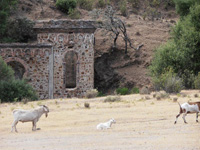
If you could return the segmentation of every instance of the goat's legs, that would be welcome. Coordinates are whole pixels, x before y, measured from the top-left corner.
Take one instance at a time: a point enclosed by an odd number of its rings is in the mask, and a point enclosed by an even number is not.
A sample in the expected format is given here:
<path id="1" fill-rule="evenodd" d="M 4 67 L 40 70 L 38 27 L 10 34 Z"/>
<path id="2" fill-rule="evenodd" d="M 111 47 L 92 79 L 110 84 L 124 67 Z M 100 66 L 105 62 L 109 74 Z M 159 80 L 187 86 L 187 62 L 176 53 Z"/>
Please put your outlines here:
<path id="1" fill-rule="evenodd" d="M 32 131 L 36 131 L 36 121 L 32 121 L 33 127 L 32 126 Z"/>
<path id="2" fill-rule="evenodd" d="M 198 122 L 198 111 L 196 114 L 196 122 Z"/>
<path id="3" fill-rule="evenodd" d="M 174 123 L 175 125 L 177 123 L 178 117 L 182 114 L 179 113 L 176 117 L 176 119 Z"/>
<path id="4" fill-rule="evenodd" d="M 15 128 L 15 132 L 18 132 L 16 128 L 16 124 L 17 126 L 18 121 L 14 120 L 12 124 L 12 128 L 11 132 L 13 132 L 14 127 Z"/>
<path id="5" fill-rule="evenodd" d="M 188 112 L 184 113 L 182 119 L 183 117 L 184 123 L 188 124 L 187 123 L 186 121 L 185 118 L 187 114 L 187 113 Z"/>

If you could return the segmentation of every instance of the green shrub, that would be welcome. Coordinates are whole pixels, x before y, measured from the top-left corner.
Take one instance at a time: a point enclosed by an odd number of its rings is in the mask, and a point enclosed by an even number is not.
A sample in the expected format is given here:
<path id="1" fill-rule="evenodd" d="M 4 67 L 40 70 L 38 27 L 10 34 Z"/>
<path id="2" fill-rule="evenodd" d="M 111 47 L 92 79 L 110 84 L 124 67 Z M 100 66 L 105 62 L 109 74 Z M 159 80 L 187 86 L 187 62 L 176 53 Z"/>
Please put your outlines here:
<path id="1" fill-rule="evenodd" d="M 17 0 L 1 0 L 0 3 L 0 40 L 1 42 L 3 38 L 4 40 L 4 34 L 6 33 L 7 25 L 9 19 L 10 13 L 11 10 L 16 6 Z"/>
<path id="2" fill-rule="evenodd" d="M 131 5 L 133 9 L 140 7 L 139 6 L 139 2 L 141 1 L 137 0 L 128 0 L 128 1 Z"/>
<path id="3" fill-rule="evenodd" d="M 190 14 L 191 18 L 191 22 L 194 26 L 197 31 L 200 31 L 200 22 L 199 24 L 200 20 L 200 5 L 198 5 L 196 6 L 191 8 Z"/>
<path id="4" fill-rule="evenodd" d="M 117 88 L 116 91 L 116 93 L 121 95 L 125 95 L 129 94 L 129 89 L 127 88 Z"/>
<path id="5" fill-rule="evenodd" d="M 100 91 L 100 93 L 99 91 L 97 97 L 101 97 L 106 95 L 104 93 Z"/>
<path id="6" fill-rule="evenodd" d="M 134 94 L 138 94 L 139 92 L 139 88 L 135 87 L 131 89 L 131 93 Z"/>
<path id="7" fill-rule="evenodd" d="M 78 0 L 78 2 L 79 8 L 84 9 L 90 11 L 92 10 L 93 6 L 93 0 Z"/>
<path id="8" fill-rule="evenodd" d="M 80 12 L 76 9 L 69 9 L 69 15 L 68 16 L 72 19 L 80 19 Z"/>
<path id="9" fill-rule="evenodd" d="M 77 1 L 75 0 L 57 0 L 56 3 L 56 7 L 61 11 L 67 14 L 69 14 L 69 10 L 71 9 L 75 9 L 77 4 Z"/>
<path id="10" fill-rule="evenodd" d="M 174 0 L 176 6 L 176 10 L 179 15 L 181 16 L 185 16 L 189 14 L 190 8 L 195 2 L 195 0 Z"/>
<path id="11" fill-rule="evenodd" d="M 108 0 L 98 0 L 97 5 L 97 7 L 102 8 L 106 7 L 105 6 L 110 4 L 110 1 Z"/>
<path id="12" fill-rule="evenodd" d="M 196 76 L 194 81 L 195 89 L 200 89 L 200 71 L 197 76 Z"/>
<path id="13" fill-rule="evenodd" d="M 163 90 L 167 92 L 168 93 L 179 93 L 183 88 L 183 86 L 182 79 L 177 76 L 176 73 L 175 74 L 171 68 L 167 70 L 162 74 L 158 77 L 155 78 L 154 76 L 153 80 L 154 88 L 157 90 Z"/>
<path id="14" fill-rule="evenodd" d="M 127 17 L 128 15 L 128 13 L 126 1 L 121 1 L 120 4 L 120 11 L 122 15 L 122 16 Z"/>
<path id="15" fill-rule="evenodd" d="M 3 60 L 1 56 L 0 57 L 0 82 L 3 81 L 7 81 L 15 79 L 14 78 L 14 72 L 11 67 L 6 64 Z"/>
<path id="16" fill-rule="evenodd" d="M 6 34 L 4 35 L 4 39 L 3 43 L 6 40 L 8 43 L 10 39 L 11 42 L 15 41 L 16 42 L 21 42 L 26 43 L 30 40 L 36 39 L 36 35 L 33 29 L 35 23 L 32 21 L 25 18 L 16 18 L 18 19 L 10 20 L 7 25 Z"/>
<path id="17" fill-rule="evenodd" d="M 32 87 L 23 80 L 12 80 L 8 82 L 6 81 L 0 81 L 0 98 L 2 101 L 3 102 L 11 102 L 16 101 L 14 100 L 20 101 L 24 98 L 26 98 L 32 100 L 36 100 L 37 98 L 36 93 Z"/>
<path id="18" fill-rule="evenodd" d="M 184 71 L 181 77 L 182 78 L 184 87 L 188 89 L 190 89 L 188 88 L 192 89 L 196 86 L 194 86 L 195 76 L 193 72 L 194 71 L 185 70 Z"/>

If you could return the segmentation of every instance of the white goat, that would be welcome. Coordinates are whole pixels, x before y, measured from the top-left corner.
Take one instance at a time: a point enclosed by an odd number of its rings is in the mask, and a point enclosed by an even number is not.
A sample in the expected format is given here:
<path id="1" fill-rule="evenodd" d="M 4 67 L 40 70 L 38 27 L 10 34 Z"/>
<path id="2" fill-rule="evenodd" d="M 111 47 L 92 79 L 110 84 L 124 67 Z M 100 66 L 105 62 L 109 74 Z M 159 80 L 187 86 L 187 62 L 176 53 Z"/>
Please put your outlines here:
<path id="1" fill-rule="evenodd" d="M 111 128 L 112 123 L 116 123 L 117 122 L 113 119 L 111 119 L 107 122 L 98 124 L 97 127 L 98 130 L 107 129 Z"/>
<path id="2" fill-rule="evenodd" d="M 200 102 L 185 102 L 187 103 L 183 103 L 181 106 L 180 103 L 178 103 L 180 107 L 180 111 L 178 115 L 177 114 L 176 119 L 174 123 L 175 125 L 177 122 L 178 117 L 183 113 L 183 117 L 184 123 L 187 123 L 185 119 L 186 115 L 190 113 L 196 113 L 196 122 L 198 122 L 198 114 L 200 110 Z"/>
<path id="3" fill-rule="evenodd" d="M 14 120 L 12 124 L 12 128 L 11 132 L 13 132 L 14 127 L 15 128 L 15 132 L 18 132 L 16 128 L 16 126 L 19 121 L 23 123 L 26 122 L 32 122 L 33 125 L 32 130 L 35 131 L 36 129 L 36 124 L 39 120 L 39 119 L 43 114 L 44 112 L 47 118 L 49 112 L 49 108 L 47 106 L 43 105 L 41 106 L 39 106 L 39 107 L 32 110 L 27 110 L 17 109 L 13 110 L 13 112 Z"/>

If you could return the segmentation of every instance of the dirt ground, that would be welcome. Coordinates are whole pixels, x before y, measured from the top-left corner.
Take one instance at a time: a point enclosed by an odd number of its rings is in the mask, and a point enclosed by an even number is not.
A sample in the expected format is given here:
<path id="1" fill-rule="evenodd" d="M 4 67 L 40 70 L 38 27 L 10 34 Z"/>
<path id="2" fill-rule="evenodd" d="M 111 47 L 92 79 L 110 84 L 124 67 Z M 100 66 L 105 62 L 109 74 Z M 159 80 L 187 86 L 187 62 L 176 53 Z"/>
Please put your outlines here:
<path id="1" fill-rule="evenodd" d="M 64 150 L 131 150 L 135 149 L 144 150 L 200 150 L 200 123 L 195 123 L 195 114 L 191 114 L 186 117 L 188 124 L 184 124 L 182 118 L 180 117 L 177 124 L 174 126 L 175 117 L 179 111 L 179 105 L 171 99 L 177 97 L 179 102 L 181 103 L 189 101 L 197 101 L 200 99 L 194 97 L 195 92 L 200 95 L 199 91 L 184 91 L 180 94 L 176 95 L 170 95 L 170 98 L 159 100 L 154 99 L 152 94 L 147 96 L 151 99 L 146 100 L 144 95 L 135 94 L 121 97 L 122 98 L 121 102 L 105 103 L 103 101 L 106 97 L 91 99 L 62 99 L 38 101 L 25 104 L 18 103 L 14 104 L 10 104 L 6 103 L 0 104 L 0 150 Z M 51 110 L 47 119 L 43 114 L 36 126 L 41 129 L 34 132 L 31 130 L 32 126 L 32 123 L 18 123 L 17 128 L 19 133 L 12 133 L 10 132 L 12 121 L 13 121 L 12 110 L 16 108 L 30 109 L 42 104 L 46 104 Z M 96 124 L 109 120 L 110 118 L 114 118 L 117 123 L 112 125 L 111 129 L 105 130 L 96 130 Z M 90 103 L 90 109 L 86 109 L 84 106 L 84 102 Z"/>

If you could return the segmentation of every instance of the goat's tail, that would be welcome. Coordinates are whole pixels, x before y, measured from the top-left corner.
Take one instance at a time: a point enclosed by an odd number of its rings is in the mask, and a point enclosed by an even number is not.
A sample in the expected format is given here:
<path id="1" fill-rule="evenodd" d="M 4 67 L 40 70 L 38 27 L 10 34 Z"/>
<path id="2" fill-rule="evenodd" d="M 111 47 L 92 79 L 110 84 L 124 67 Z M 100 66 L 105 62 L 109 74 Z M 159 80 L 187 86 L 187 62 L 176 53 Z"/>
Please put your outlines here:
<path id="1" fill-rule="evenodd" d="M 180 103 L 178 102 L 180 109 L 180 115 L 182 113 L 182 109 Z"/>

